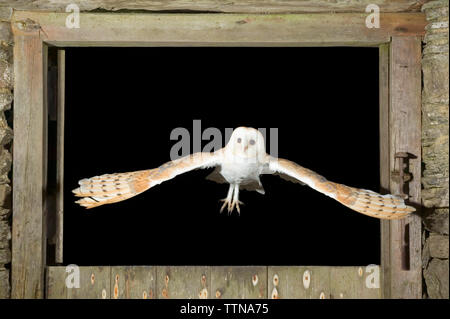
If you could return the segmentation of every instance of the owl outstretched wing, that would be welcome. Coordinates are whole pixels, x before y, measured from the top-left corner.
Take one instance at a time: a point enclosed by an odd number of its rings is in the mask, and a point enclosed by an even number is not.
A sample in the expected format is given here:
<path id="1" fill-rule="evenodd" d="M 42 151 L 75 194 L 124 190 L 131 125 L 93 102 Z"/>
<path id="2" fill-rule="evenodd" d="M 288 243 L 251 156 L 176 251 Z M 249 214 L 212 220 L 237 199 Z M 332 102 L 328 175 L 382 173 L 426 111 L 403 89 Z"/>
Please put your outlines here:
<path id="1" fill-rule="evenodd" d="M 415 208 L 406 205 L 403 199 L 394 195 L 382 195 L 369 190 L 355 188 L 332 182 L 320 175 L 293 162 L 285 159 L 270 157 L 269 164 L 269 171 L 266 173 L 275 174 L 282 174 L 299 181 L 324 194 L 336 200 L 342 204 L 360 213 L 373 217 L 381 219 L 400 219 L 415 211 Z"/>
<path id="2" fill-rule="evenodd" d="M 167 162 L 159 167 L 154 169 L 123 173 L 107 174 L 79 180 L 79 187 L 73 190 L 74 195 L 82 198 L 75 202 L 86 208 L 91 208 L 103 205 L 122 201 L 137 195 L 145 191 L 154 186 L 171 179 L 181 174 L 197 169 L 213 167 L 221 164 L 221 150 L 213 153 L 207 153 L 201 152 L 186 156 L 176 160 Z"/>

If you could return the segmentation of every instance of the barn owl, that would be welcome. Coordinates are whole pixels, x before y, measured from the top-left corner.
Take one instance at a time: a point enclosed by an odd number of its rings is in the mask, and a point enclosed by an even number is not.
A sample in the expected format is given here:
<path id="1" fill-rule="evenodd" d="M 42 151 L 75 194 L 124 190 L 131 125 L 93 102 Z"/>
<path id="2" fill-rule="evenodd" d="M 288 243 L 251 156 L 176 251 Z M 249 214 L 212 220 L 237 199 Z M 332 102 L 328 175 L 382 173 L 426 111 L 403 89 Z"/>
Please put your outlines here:
<path id="1" fill-rule="evenodd" d="M 215 167 L 215 169 L 207 178 L 216 182 L 229 184 L 228 192 L 220 211 L 226 208 L 230 214 L 235 208 L 240 213 L 239 189 L 256 191 L 264 195 L 264 190 L 260 180 L 260 174 L 275 174 L 285 179 L 308 186 L 332 198 L 355 211 L 369 216 L 381 219 L 399 219 L 416 210 L 412 207 L 405 205 L 403 198 L 392 195 L 381 195 L 373 191 L 355 188 L 332 182 L 312 171 L 286 159 L 272 157 L 266 153 L 264 138 L 260 131 L 253 128 L 239 127 L 234 130 L 227 145 L 223 148 L 214 152 L 199 152 L 168 162 L 157 168 L 146 170 L 124 173 L 107 174 L 80 180 L 79 187 L 73 190 L 74 194 L 82 198 L 76 202 L 85 208 L 90 208 L 126 200 L 179 175 L 197 169 Z"/>

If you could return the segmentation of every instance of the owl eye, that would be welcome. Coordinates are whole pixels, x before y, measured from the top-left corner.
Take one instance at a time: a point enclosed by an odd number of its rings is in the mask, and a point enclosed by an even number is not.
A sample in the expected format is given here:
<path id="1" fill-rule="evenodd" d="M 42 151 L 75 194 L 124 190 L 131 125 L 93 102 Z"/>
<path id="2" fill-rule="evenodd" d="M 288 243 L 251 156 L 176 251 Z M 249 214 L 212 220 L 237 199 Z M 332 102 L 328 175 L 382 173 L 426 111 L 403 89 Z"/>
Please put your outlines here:
<path id="1" fill-rule="evenodd" d="M 250 145 L 254 145 L 255 144 L 255 140 L 252 139 L 249 141 Z"/>
<path id="2" fill-rule="evenodd" d="M 241 143 L 242 139 L 240 138 L 238 138 L 237 141 L 239 143 Z"/>

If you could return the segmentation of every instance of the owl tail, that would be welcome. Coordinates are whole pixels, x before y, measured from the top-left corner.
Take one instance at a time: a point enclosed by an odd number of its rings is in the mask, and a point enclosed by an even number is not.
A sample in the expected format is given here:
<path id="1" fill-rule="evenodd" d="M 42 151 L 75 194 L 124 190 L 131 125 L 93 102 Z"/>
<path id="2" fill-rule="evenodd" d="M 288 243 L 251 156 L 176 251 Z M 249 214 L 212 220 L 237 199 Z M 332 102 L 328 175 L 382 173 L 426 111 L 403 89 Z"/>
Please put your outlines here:
<path id="1" fill-rule="evenodd" d="M 122 201 L 137 195 L 143 192 L 151 187 L 151 181 L 149 177 L 154 170 L 145 170 L 141 171 L 124 173 L 108 174 L 80 180 L 79 183 L 80 187 L 75 189 L 72 191 L 77 197 L 84 197 L 75 202 L 88 209 L 103 205 Z"/>
<path id="2" fill-rule="evenodd" d="M 408 215 L 416 210 L 415 207 L 407 206 L 402 198 L 394 195 L 382 195 L 372 191 L 368 190 L 354 188 L 339 184 L 333 183 L 336 191 L 334 198 L 346 206 L 360 213 L 373 217 L 381 219 L 399 219 Z"/>

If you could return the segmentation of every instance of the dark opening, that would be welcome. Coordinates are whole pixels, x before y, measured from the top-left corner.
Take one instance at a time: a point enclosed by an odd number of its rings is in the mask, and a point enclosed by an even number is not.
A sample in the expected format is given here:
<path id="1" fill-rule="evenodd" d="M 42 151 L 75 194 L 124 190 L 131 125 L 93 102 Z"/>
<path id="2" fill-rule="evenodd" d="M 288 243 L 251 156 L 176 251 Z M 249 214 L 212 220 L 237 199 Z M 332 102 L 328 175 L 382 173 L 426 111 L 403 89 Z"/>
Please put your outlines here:
<path id="1" fill-rule="evenodd" d="M 66 78 L 64 264 L 88 265 L 363 265 L 380 263 L 380 233 L 379 220 L 359 214 L 310 188 L 267 175 L 261 178 L 266 194 L 242 191 L 239 198 L 245 203 L 240 214 L 219 213 L 219 199 L 225 198 L 229 186 L 205 180 L 210 171 L 200 170 L 181 175 L 126 201 L 87 210 L 77 205 L 71 191 L 80 179 L 106 173 L 123 172 L 154 168 L 170 160 L 169 152 L 175 143 L 169 137 L 173 128 L 184 127 L 190 131 L 192 148 L 193 120 L 201 120 L 202 130 L 211 127 L 219 128 L 224 136 L 225 129 L 246 126 L 258 128 L 278 128 L 278 155 L 317 172 L 332 181 L 360 188 L 379 190 L 379 161 L 378 48 L 69 48 L 66 52 Z"/>

